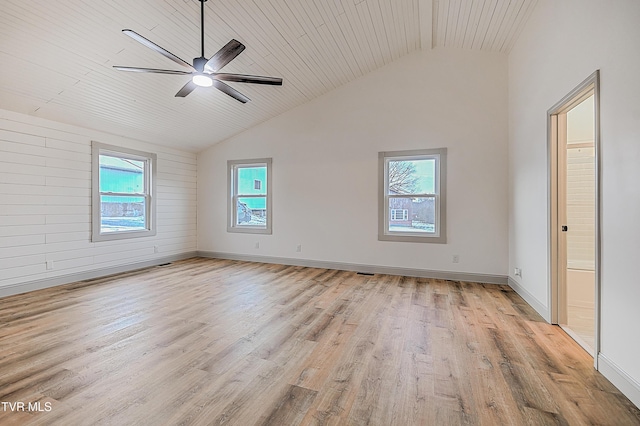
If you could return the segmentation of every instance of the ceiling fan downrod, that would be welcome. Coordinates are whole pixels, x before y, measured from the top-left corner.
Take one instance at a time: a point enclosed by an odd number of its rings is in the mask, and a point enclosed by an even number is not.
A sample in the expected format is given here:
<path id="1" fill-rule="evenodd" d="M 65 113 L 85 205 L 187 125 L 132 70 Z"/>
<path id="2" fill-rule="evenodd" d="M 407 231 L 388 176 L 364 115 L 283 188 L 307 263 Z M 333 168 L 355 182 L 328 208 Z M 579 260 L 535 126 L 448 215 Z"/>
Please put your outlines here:
<path id="1" fill-rule="evenodd" d="M 201 57 L 205 58 L 204 57 L 205 55 L 204 48 L 204 33 L 205 35 L 204 28 L 204 3 L 208 0 L 199 0 L 201 3 Z"/>
<path id="2" fill-rule="evenodd" d="M 201 56 L 197 58 L 194 58 L 194 67 L 197 71 L 201 73 L 204 71 L 204 67 L 207 62 L 207 60 L 205 57 L 204 41 L 205 39 L 204 16 L 204 3 L 208 0 L 199 0 L 201 4 Z"/>

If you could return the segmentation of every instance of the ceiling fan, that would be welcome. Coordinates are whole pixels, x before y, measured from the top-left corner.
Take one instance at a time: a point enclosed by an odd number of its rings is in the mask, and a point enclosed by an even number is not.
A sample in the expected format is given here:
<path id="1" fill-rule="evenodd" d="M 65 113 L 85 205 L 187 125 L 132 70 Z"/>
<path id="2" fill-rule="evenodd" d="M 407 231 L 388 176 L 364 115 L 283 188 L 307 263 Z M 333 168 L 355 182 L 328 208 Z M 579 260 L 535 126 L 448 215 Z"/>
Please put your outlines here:
<path id="1" fill-rule="evenodd" d="M 274 85 L 282 86 L 282 78 L 224 73 L 218 71 L 230 62 L 244 50 L 245 46 L 234 38 L 209 59 L 204 57 L 204 3 L 208 0 L 199 0 L 201 4 L 201 56 L 193 59 L 192 65 L 132 30 L 128 29 L 121 30 L 123 33 L 147 47 L 159 53 L 178 64 L 189 71 L 117 66 L 113 67 L 121 71 L 185 75 L 191 75 L 191 79 L 176 93 L 175 97 L 185 97 L 198 87 L 214 87 L 237 100 L 243 103 L 249 102 L 249 98 L 222 81 Z"/>

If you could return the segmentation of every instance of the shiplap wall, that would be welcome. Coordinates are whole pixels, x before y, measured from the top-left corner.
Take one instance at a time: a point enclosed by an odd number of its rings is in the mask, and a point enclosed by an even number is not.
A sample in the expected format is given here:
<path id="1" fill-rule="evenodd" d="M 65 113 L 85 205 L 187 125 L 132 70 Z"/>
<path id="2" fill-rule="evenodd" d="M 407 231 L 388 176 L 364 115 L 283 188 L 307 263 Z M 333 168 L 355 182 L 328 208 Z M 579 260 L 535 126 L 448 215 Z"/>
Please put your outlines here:
<path id="1" fill-rule="evenodd" d="M 99 270 L 104 270 L 173 257 L 196 251 L 196 154 L 118 137 L 8 111 L 0 110 L 0 289 L 29 282 Z M 91 140 L 158 153 L 157 188 L 157 236 L 96 243 L 91 243 Z M 53 261 L 53 269 L 47 271 L 47 261 Z M 159 247 L 156 254 L 153 246 Z"/>
<path id="2" fill-rule="evenodd" d="M 595 149 L 587 147 L 567 149 L 567 221 L 571 228 L 567 236 L 567 264 L 568 268 L 595 271 L 595 265 Z"/>

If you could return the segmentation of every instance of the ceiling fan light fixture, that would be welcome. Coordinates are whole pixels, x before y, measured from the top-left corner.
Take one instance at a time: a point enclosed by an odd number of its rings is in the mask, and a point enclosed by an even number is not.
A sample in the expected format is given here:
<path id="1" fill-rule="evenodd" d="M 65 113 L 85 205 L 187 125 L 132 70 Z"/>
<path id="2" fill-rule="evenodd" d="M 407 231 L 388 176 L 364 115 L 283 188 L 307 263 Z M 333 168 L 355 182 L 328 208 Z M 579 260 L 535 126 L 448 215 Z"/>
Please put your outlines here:
<path id="1" fill-rule="evenodd" d="M 201 87 L 210 87 L 214 84 L 212 78 L 206 75 L 202 74 L 194 74 L 192 78 L 193 83 Z"/>

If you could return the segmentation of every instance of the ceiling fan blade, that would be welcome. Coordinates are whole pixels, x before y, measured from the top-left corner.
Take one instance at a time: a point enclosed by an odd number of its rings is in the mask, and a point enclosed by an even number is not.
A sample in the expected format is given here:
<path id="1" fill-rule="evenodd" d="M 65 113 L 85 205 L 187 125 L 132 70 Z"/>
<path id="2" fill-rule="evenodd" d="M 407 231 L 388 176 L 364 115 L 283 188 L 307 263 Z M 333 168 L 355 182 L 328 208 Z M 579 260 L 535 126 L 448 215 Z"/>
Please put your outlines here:
<path id="1" fill-rule="evenodd" d="M 237 40 L 233 39 L 229 42 L 214 55 L 210 58 L 208 62 L 204 65 L 204 70 L 211 72 L 216 72 L 226 65 L 241 53 L 245 48 L 245 46 Z"/>
<path id="2" fill-rule="evenodd" d="M 183 75 L 188 74 L 192 74 L 186 71 L 172 70 L 157 69 L 147 68 L 132 67 L 116 66 L 112 67 L 116 69 L 122 71 L 149 73 L 173 74 Z"/>
<path id="3" fill-rule="evenodd" d="M 176 93 L 175 97 L 185 97 L 193 91 L 197 86 L 197 85 L 190 80 Z"/>
<path id="4" fill-rule="evenodd" d="M 282 78 L 263 76 L 246 75 L 238 74 L 218 73 L 216 74 L 212 74 L 212 78 L 220 80 L 244 83 L 263 84 L 270 85 L 276 85 L 281 86 L 283 82 Z"/>
<path id="5" fill-rule="evenodd" d="M 239 101 L 242 103 L 247 103 L 250 99 L 236 90 L 221 81 L 213 79 L 213 86 L 219 90 Z"/>
<path id="6" fill-rule="evenodd" d="M 124 29 L 122 32 L 140 43 L 153 50 L 159 53 L 178 64 L 192 71 L 196 71 L 195 70 L 192 65 L 163 48 L 154 43 L 141 35 L 132 30 L 128 29 Z"/>

